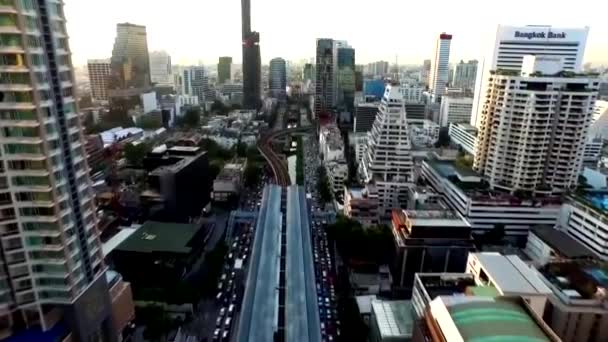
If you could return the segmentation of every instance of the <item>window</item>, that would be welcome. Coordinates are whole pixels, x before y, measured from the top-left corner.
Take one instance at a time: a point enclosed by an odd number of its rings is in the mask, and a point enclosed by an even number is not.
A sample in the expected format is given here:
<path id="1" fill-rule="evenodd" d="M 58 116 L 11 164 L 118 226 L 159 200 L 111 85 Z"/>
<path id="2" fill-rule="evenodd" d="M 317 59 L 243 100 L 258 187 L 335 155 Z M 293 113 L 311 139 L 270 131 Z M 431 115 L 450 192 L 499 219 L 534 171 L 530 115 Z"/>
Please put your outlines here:
<path id="1" fill-rule="evenodd" d="M 6 144 L 5 143 L 4 148 L 5 153 L 10 154 L 42 154 L 42 151 L 40 145 L 36 144 L 37 145 L 23 144 Z"/>
<path id="2" fill-rule="evenodd" d="M 50 186 L 50 182 L 48 178 L 49 177 L 41 176 L 17 176 L 12 178 L 12 181 L 14 185 L 19 186 Z"/>

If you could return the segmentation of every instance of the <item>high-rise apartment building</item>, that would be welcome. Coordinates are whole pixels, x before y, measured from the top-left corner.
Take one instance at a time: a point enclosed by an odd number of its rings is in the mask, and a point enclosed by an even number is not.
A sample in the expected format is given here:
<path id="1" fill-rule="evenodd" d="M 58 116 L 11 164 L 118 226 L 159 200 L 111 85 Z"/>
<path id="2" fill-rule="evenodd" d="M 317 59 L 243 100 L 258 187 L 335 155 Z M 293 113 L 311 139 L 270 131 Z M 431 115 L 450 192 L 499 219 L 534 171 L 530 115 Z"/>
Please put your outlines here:
<path id="1" fill-rule="evenodd" d="M 495 41 L 488 52 L 480 62 L 477 72 L 471 125 L 478 126 L 480 118 L 484 99 L 481 95 L 487 92 L 486 86 L 491 76 L 490 72 L 500 69 L 517 71 L 521 70 L 524 56 L 528 55 L 552 57 L 564 59 L 564 70 L 571 71 L 581 71 L 589 28 L 561 28 L 549 26 L 525 26 L 519 27 L 498 25 Z"/>
<path id="2" fill-rule="evenodd" d="M 165 51 L 155 51 L 150 53 L 150 62 L 151 82 L 158 86 L 172 87 L 173 85 L 172 67 L 170 55 Z"/>
<path id="3" fill-rule="evenodd" d="M 269 88 L 272 95 L 276 97 L 284 97 L 286 94 L 287 81 L 286 70 L 286 61 L 282 58 L 275 58 L 270 61 L 269 70 Z"/>
<path id="4" fill-rule="evenodd" d="M 474 167 L 486 177 L 492 187 L 512 191 L 519 190 L 533 192 L 564 192 L 576 186 L 582 163 L 582 159 L 599 83 L 599 79 L 571 74 L 564 75 L 564 60 L 557 57 L 543 57 L 525 56 L 521 73 L 514 71 L 496 71 L 488 80 L 481 113 Z"/>
<path id="5" fill-rule="evenodd" d="M 472 60 L 465 62 L 461 60 L 455 67 L 454 70 L 453 81 L 451 85 L 456 88 L 461 88 L 466 91 L 472 91 L 475 86 L 476 76 L 478 65 L 478 60 Z"/>
<path id="6" fill-rule="evenodd" d="M 95 59 L 93 60 L 88 60 L 87 64 L 88 70 L 91 89 L 91 96 L 94 101 L 108 101 L 108 92 L 107 92 L 110 73 L 110 59 Z"/>
<path id="7" fill-rule="evenodd" d="M 218 84 L 223 84 L 231 80 L 232 64 L 232 57 L 226 56 L 222 57 L 219 57 L 218 65 L 217 69 L 218 75 Z"/>
<path id="8" fill-rule="evenodd" d="M 389 63 L 386 61 L 376 61 L 378 62 L 374 62 L 367 65 L 367 74 L 375 78 L 382 78 L 386 76 L 388 74 L 389 70 Z"/>
<path id="9" fill-rule="evenodd" d="M 95 200 L 86 159 L 85 144 L 74 91 L 76 85 L 71 60 L 62 2 L 40 0 L 38 1 L 4 1 L 0 7 L 3 24 L 0 39 L 3 43 L 0 66 L 3 76 L 1 80 L 4 98 L 0 105 L 0 121 L 3 127 L 0 136 L 2 155 L 0 159 L 0 199 L 2 207 L 0 262 L 0 335 L 2 339 L 18 333 L 21 329 L 50 330 L 60 323 L 68 327 L 72 335 L 72 341 L 116 341 L 111 316 L 111 304 L 97 223 Z M 31 42 L 36 42 L 36 48 L 31 47 Z"/>
<path id="10" fill-rule="evenodd" d="M 434 96 L 435 102 L 439 102 L 439 98 L 445 94 L 447 85 L 449 80 L 449 66 L 450 48 L 452 37 L 453 36 L 442 32 L 437 39 L 429 76 L 429 86 Z"/>
<path id="11" fill-rule="evenodd" d="M 111 89 L 147 88 L 151 85 L 150 62 L 147 43 L 147 38 L 146 27 L 128 23 L 121 23 L 117 25 L 117 33 L 112 53 L 111 64 L 111 80 L 110 85 Z"/>
<path id="12" fill-rule="evenodd" d="M 318 117 L 322 114 L 325 114 L 332 110 L 335 106 L 334 89 L 334 58 L 333 49 L 334 43 L 333 39 L 317 39 L 316 54 L 316 64 L 315 69 L 316 73 L 315 82 L 315 95 L 314 102 L 315 116 Z"/>
<path id="13" fill-rule="evenodd" d="M 413 162 L 404 102 L 398 86 L 388 85 L 382 100 L 372 128 L 368 135 L 367 143 L 359 169 L 359 175 L 364 183 L 374 183 L 378 190 L 379 216 L 389 218 L 392 209 L 400 208 L 407 205 L 408 197 L 408 190 L 413 184 Z"/>
<path id="14" fill-rule="evenodd" d="M 243 107 L 247 109 L 259 109 L 261 101 L 261 62 L 259 41 L 260 41 L 259 33 L 251 30 L 251 7 L 250 0 L 241 0 L 242 18 L 242 36 L 243 58 L 242 68 L 243 80 Z"/>

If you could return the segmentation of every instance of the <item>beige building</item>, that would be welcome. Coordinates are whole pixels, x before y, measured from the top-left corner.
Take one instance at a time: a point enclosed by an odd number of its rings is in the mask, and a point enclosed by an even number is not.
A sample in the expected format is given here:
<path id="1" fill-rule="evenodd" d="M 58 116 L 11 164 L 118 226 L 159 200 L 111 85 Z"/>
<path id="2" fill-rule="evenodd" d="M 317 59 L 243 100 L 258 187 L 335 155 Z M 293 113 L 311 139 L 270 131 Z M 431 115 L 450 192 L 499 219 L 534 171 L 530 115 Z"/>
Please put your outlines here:
<path id="1" fill-rule="evenodd" d="M 110 74 L 110 59 L 94 59 L 92 60 L 88 60 L 87 64 L 88 70 L 91 89 L 91 95 L 94 101 L 108 101 L 108 85 Z"/>
<path id="2" fill-rule="evenodd" d="M 369 227 L 378 224 L 379 220 L 378 213 L 378 196 L 377 191 L 374 186 L 369 185 L 363 188 L 345 188 L 343 213 L 346 216 L 359 222 L 365 227 Z"/>
<path id="3" fill-rule="evenodd" d="M 498 71 L 491 77 L 485 94 L 478 134 L 474 166 L 488 181 L 491 187 L 511 191 L 519 190 L 539 193 L 564 192 L 576 186 L 583 161 L 583 154 L 599 85 L 599 79 L 588 76 L 565 72 L 562 59 L 557 58 L 526 56 L 521 71 Z"/>

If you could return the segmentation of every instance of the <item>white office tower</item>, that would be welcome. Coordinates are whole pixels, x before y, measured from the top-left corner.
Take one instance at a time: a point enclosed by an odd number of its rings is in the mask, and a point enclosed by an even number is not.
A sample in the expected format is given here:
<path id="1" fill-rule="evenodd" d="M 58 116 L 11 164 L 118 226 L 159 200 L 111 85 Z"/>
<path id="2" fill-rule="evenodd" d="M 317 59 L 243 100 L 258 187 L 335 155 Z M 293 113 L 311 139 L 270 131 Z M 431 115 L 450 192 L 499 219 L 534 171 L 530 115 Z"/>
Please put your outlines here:
<path id="1" fill-rule="evenodd" d="M 441 96 L 445 94 L 446 89 L 449 79 L 449 62 L 450 48 L 452 37 L 453 36 L 442 32 L 437 39 L 429 77 L 429 86 L 435 99 L 434 102 L 438 102 Z"/>
<path id="2" fill-rule="evenodd" d="M 562 58 L 564 62 L 564 70 L 577 72 L 581 71 L 589 28 L 562 28 L 547 26 L 526 26 L 520 27 L 499 25 L 497 29 L 496 38 L 494 43 L 479 64 L 476 83 L 471 125 L 478 126 L 484 98 L 480 95 L 488 92 L 486 88 L 491 71 L 495 71 L 499 69 L 521 71 L 524 56 L 529 55 Z"/>
<path id="3" fill-rule="evenodd" d="M 363 182 L 375 184 L 378 190 L 379 198 L 379 216 L 389 217 L 392 209 L 407 207 L 408 190 L 413 182 L 413 162 L 404 102 L 398 86 L 387 85 L 377 115 L 371 130 L 368 134 L 368 141 L 359 168 L 359 175 Z"/>
<path id="4" fill-rule="evenodd" d="M 29 328 L 49 330 L 62 320 L 72 333 L 71 341 L 115 341 L 117 336 L 112 334 L 111 304 L 106 279 L 106 272 L 97 225 L 95 199 L 86 158 L 84 139 L 74 93 L 76 86 L 71 60 L 62 2 L 47 0 L 32 1 L 3 1 L 0 10 L 3 21 L 0 38 L 2 42 L 0 70 L 3 76 L 0 81 L 4 97 L 0 105 L 1 144 L 0 169 L 0 197 L 2 216 L 0 224 L 0 340 Z"/>
<path id="5" fill-rule="evenodd" d="M 564 68 L 562 58 L 526 56 L 523 63 L 521 74 L 515 76 L 513 71 L 497 71 L 488 80 L 487 92 L 482 96 L 485 100 L 482 106 L 474 168 L 484 175 L 492 187 L 512 191 L 520 190 L 538 193 L 553 193 L 564 192 L 576 186 L 594 105 L 599 87 L 599 79 L 560 73 Z"/>
<path id="6" fill-rule="evenodd" d="M 173 87 L 173 80 L 171 58 L 169 54 L 165 51 L 155 51 L 150 53 L 150 65 L 151 79 L 152 83 L 158 86 Z"/>

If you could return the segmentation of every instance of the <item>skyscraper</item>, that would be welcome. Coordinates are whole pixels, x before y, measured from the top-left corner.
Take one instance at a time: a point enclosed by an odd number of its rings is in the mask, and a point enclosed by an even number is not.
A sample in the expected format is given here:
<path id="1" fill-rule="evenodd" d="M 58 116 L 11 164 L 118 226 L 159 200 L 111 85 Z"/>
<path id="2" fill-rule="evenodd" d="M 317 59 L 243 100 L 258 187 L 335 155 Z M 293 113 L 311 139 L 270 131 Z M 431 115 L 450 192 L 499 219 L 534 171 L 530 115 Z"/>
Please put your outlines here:
<path id="1" fill-rule="evenodd" d="M 110 73 L 110 59 L 95 59 L 93 60 L 88 60 L 87 64 L 88 70 L 91 89 L 91 95 L 94 101 L 108 101 L 108 96 L 107 92 Z"/>
<path id="2" fill-rule="evenodd" d="M 270 91 L 274 97 L 278 97 L 280 98 L 285 97 L 286 93 L 287 82 L 286 73 L 286 61 L 282 58 L 275 58 L 270 61 L 269 72 L 269 87 Z"/>
<path id="3" fill-rule="evenodd" d="M 259 108 L 261 100 L 261 62 L 259 40 L 259 33 L 251 30 L 251 19 L 250 0 L 241 0 L 242 6 L 242 34 L 243 56 L 242 70 L 243 76 L 243 107 L 249 109 L 255 109 Z"/>
<path id="4" fill-rule="evenodd" d="M 327 115 L 335 107 L 334 96 L 334 70 L 333 39 L 317 39 L 316 56 L 316 63 L 315 70 L 316 74 L 315 83 L 315 96 L 314 100 L 315 116 Z"/>
<path id="5" fill-rule="evenodd" d="M 476 78 L 475 92 L 471 122 L 473 126 L 478 126 L 481 115 L 483 100 L 480 95 L 488 91 L 484 87 L 491 75 L 490 72 L 499 69 L 520 71 L 524 56 L 529 55 L 553 57 L 559 57 L 564 59 L 564 69 L 570 71 L 581 71 L 586 42 L 589 31 L 589 27 L 579 28 L 560 28 L 549 26 L 527 26 L 519 27 L 499 25 L 497 29 L 495 41 L 479 65 Z"/>
<path id="6" fill-rule="evenodd" d="M 232 61 L 232 57 L 226 56 L 222 57 L 219 57 L 218 65 L 217 69 L 218 75 L 218 84 L 223 84 L 227 81 L 230 81 L 231 77 Z"/>
<path id="7" fill-rule="evenodd" d="M 413 163 L 409 133 L 403 97 L 398 86 L 387 85 L 381 103 L 371 130 L 368 134 L 367 144 L 359 168 L 359 175 L 364 183 L 373 183 L 378 190 L 379 216 L 389 218 L 392 209 L 406 207 L 408 199 L 408 189 L 413 185 Z"/>
<path id="8" fill-rule="evenodd" d="M 313 64 L 309 63 L 307 63 L 304 65 L 303 72 L 303 81 L 312 80 L 310 81 L 314 80 L 314 68 Z"/>
<path id="9" fill-rule="evenodd" d="M 452 37 L 453 36 L 442 32 L 437 39 L 429 76 L 429 87 L 433 94 L 435 102 L 440 102 L 440 97 L 445 94 L 446 89 L 449 78 L 449 62 L 450 48 Z"/>
<path id="10" fill-rule="evenodd" d="M 429 59 L 425 59 L 427 60 L 424 60 L 422 68 L 420 74 L 420 82 L 422 82 L 425 86 L 429 86 L 429 79 L 431 67 L 431 60 Z"/>
<path id="11" fill-rule="evenodd" d="M 354 112 L 355 79 L 355 50 L 350 47 L 337 48 L 337 99 L 336 103 L 338 108 L 353 114 Z"/>
<path id="12" fill-rule="evenodd" d="M 462 59 L 455 67 L 454 71 L 453 82 L 453 87 L 457 88 L 461 88 L 471 93 L 475 86 L 476 76 L 478 65 L 478 60 L 471 60 L 465 63 Z"/>
<path id="13" fill-rule="evenodd" d="M 0 68 L 7 74 L 0 80 L 5 98 L 0 104 L 0 118 L 2 122 L 0 168 L 0 195 L 2 206 L 0 269 L 0 333 L 3 338 L 27 328 L 49 330 L 62 320 L 72 333 L 72 341 L 115 341 L 106 273 L 97 224 L 95 199 L 86 158 L 84 137 L 74 93 L 75 83 L 63 12 L 63 3 L 50 0 L 3 2 L 0 11 L 5 18 L 0 38 L 4 43 Z M 28 42 L 37 41 L 38 48 L 28 48 Z"/>
<path id="14" fill-rule="evenodd" d="M 207 72 L 204 66 L 192 66 L 190 67 L 183 68 L 181 87 L 178 92 L 185 95 L 197 96 L 200 104 L 202 104 L 206 101 L 212 101 L 213 99 L 212 92 L 210 88 Z"/>
<path id="15" fill-rule="evenodd" d="M 565 69 L 564 60 L 558 57 L 545 57 L 525 56 L 523 62 L 521 75 L 513 75 L 513 71 L 495 71 L 487 84 L 481 114 L 474 168 L 486 177 L 491 187 L 510 191 L 543 192 L 563 192 L 571 189 L 577 184 L 584 150 L 598 89 L 599 79 L 586 76 L 564 75 L 560 73 Z"/>
<path id="16" fill-rule="evenodd" d="M 155 51 L 150 54 L 150 64 L 151 80 L 155 85 L 159 86 L 172 87 L 173 85 L 172 67 L 170 55 L 165 51 Z"/>
<path id="17" fill-rule="evenodd" d="M 146 28 L 147 27 L 128 23 L 121 23 L 117 25 L 117 33 L 112 53 L 111 64 L 111 77 L 110 88 L 115 89 L 142 88 L 146 88 L 151 85 L 150 70 L 150 63 L 148 51 Z"/>

